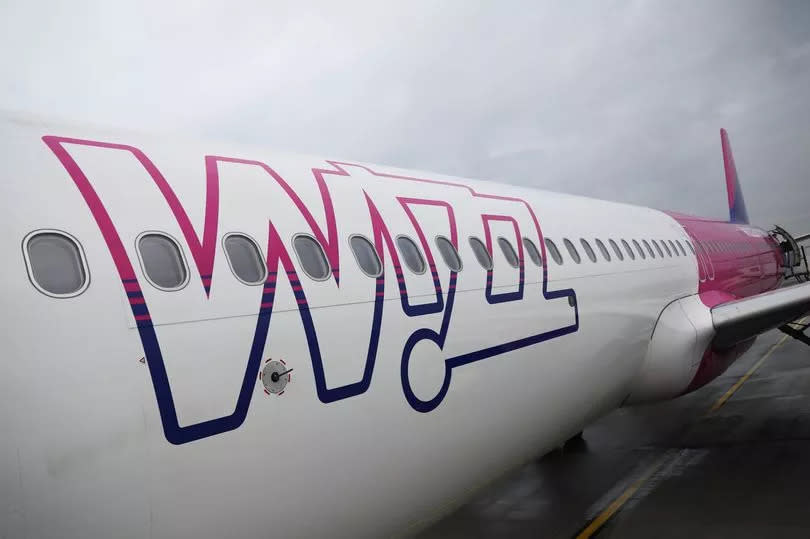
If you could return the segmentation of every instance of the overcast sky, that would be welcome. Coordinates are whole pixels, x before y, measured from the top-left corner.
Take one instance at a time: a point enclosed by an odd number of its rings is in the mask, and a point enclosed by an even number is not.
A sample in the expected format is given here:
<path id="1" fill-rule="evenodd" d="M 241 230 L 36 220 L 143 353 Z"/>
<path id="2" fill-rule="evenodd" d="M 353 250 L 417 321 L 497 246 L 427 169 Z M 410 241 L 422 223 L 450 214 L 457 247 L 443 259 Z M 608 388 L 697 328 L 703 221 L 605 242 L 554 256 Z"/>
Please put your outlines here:
<path id="1" fill-rule="evenodd" d="M 810 232 L 810 4 L 807 0 L 622 2 L 456 1 L 205 2 L 78 0 L 44 2 L 3 0 L 0 10 L 0 108 L 149 131 L 187 131 L 199 136 L 262 144 L 266 146 L 545 188 L 715 217 L 728 216 L 718 128 L 728 128 L 751 219 L 765 226 L 776 222 L 799 232 Z"/>

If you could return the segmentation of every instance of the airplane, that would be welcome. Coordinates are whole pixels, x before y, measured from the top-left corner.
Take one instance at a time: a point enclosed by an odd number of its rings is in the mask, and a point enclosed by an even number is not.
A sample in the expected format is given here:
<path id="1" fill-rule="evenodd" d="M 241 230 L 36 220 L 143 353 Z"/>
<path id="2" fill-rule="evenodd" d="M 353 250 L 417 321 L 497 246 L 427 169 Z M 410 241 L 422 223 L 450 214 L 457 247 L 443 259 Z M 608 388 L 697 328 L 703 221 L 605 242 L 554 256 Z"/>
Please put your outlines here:
<path id="1" fill-rule="evenodd" d="M 0 380 L 0 538 L 374 537 L 413 534 L 463 502 L 476 488 L 576 437 L 590 422 L 620 407 L 675 398 L 714 380 L 764 332 L 788 324 L 810 310 L 810 284 L 784 285 L 801 259 L 795 238 L 782 229 L 770 231 L 750 224 L 726 130 L 720 130 L 730 220 L 707 219 L 614 202 L 431 173 L 212 142 L 111 131 L 5 115 L 0 128 L 4 166 L 0 280 L 3 302 L 3 375 Z"/>

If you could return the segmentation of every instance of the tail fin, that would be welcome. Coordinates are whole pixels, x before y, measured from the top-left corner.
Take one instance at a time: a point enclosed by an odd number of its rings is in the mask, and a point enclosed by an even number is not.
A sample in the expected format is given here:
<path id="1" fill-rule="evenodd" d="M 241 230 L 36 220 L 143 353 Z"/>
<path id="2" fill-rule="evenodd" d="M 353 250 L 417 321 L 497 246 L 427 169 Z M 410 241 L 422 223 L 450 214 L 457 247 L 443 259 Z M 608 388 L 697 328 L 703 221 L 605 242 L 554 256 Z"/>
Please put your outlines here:
<path id="1" fill-rule="evenodd" d="M 720 129 L 721 139 L 728 199 L 730 218 L 730 222 L 749 224 L 749 219 L 742 191 L 740 186 L 735 164 L 727 132 L 725 129 Z"/>

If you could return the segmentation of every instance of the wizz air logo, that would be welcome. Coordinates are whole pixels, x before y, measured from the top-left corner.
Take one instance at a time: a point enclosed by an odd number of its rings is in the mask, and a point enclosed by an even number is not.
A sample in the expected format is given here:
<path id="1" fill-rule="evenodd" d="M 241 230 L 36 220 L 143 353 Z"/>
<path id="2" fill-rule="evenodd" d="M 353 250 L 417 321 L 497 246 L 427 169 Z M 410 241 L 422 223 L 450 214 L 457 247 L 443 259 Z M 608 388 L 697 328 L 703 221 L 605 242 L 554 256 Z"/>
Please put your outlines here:
<path id="1" fill-rule="evenodd" d="M 209 155 L 204 158 L 206 191 L 202 236 L 197 233 L 185 209 L 166 178 L 144 152 L 133 146 L 96 141 L 44 135 L 43 141 L 60 161 L 82 195 L 108 247 L 129 302 L 144 351 L 156 397 L 165 436 L 172 444 L 181 444 L 236 429 L 245 421 L 253 393 L 257 390 L 257 378 L 269 333 L 278 282 L 285 279 L 292 289 L 309 351 L 318 398 L 325 404 L 360 395 L 369 389 L 378 356 L 384 308 L 397 304 L 385 301 L 386 284 L 398 291 L 400 307 L 405 316 L 416 320 L 441 318 L 437 328 L 425 326 L 414 330 L 404 342 L 400 360 L 400 378 L 405 399 L 414 410 L 428 413 L 440 405 L 449 392 L 453 369 L 575 332 L 580 322 L 574 289 L 548 291 L 545 249 L 539 222 L 531 206 L 525 200 L 478 192 L 460 183 L 382 173 L 359 165 L 329 161 L 330 168 L 311 169 L 326 224 L 322 227 L 294 188 L 271 167 L 260 161 Z M 493 270 L 487 271 L 483 292 L 489 306 L 525 299 L 523 235 L 530 236 L 542 250 L 542 295 L 545 300 L 567 298 L 568 323 L 533 334 L 444 358 L 444 377 L 438 390 L 432 398 L 420 398 L 412 387 L 408 368 L 416 345 L 431 345 L 440 351 L 444 350 L 451 326 L 458 274 L 451 269 L 444 287 L 428 242 L 431 232 L 423 229 L 414 208 L 431 208 L 444 214 L 450 242 L 458 249 L 460 235 L 453 206 L 445 200 L 397 196 L 396 203 L 406 216 L 424 251 L 436 298 L 427 303 L 412 303 L 391 231 L 371 195 L 362 191 L 374 242 L 384 267 L 393 266 L 393 275 L 382 274 L 374 280 L 375 291 L 365 363 L 359 380 L 332 388 L 327 382 L 321 343 L 305 289 L 277 224 L 268 217 L 266 256 L 268 272 L 257 305 L 256 323 L 234 413 L 189 425 L 180 425 L 160 342 L 138 276 L 112 219 L 92 183 L 69 150 L 77 146 L 130 154 L 149 175 L 176 219 L 197 270 L 197 276 L 207 298 L 211 292 L 215 258 L 217 254 L 221 164 L 235 164 L 254 167 L 283 190 L 287 198 L 284 204 L 294 206 L 324 250 L 332 270 L 331 281 L 340 288 L 340 247 L 335 210 L 326 179 L 352 180 L 348 167 L 360 167 L 376 178 L 448 187 L 462 197 L 511 203 L 528 214 L 532 230 L 521 231 L 517 220 L 511 215 L 484 213 L 480 216 L 487 249 L 493 253 L 493 223 L 514 228 L 519 260 L 517 289 L 499 293 L 493 286 Z"/>

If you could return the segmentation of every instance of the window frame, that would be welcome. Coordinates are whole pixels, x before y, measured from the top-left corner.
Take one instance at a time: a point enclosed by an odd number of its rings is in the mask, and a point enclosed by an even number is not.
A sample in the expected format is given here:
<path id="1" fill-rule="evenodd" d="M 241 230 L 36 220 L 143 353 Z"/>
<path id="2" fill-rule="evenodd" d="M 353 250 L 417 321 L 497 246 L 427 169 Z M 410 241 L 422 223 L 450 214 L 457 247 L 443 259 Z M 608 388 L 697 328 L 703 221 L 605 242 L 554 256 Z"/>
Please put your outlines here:
<path id="1" fill-rule="evenodd" d="M 600 238 L 593 238 L 598 248 L 606 262 L 611 262 L 611 256 L 609 251 L 605 245 Z"/>
<path id="2" fill-rule="evenodd" d="M 259 244 L 248 234 L 241 232 L 230 232 L 223 235 L 221 242 L 222 248 L 227 262 L 234 277 L 243 284 L 250 286 L 257 286 L 262 285 L 266 282 L 268 275 L 268 271 L 266 258 Z M 226 247 L 227 238 L 238 236 L 246 239 L 251 242 L 259 254 L 262 263 L 263 273 L 261 280 L 254 282 L 245 281 L 235 271 Z"/>
<path id="3" fill-rule="evenodd" d="M 647 250 L 649 254 L 651 259 L 655 259 L 657 257 L 656 256 L 650 244 L 646 239 L 641 239 L 642 243 Z"/>
<path id="4" fill-rule="evenodd" d="M 585 238 L 580 237 L 579 239 L 582 246 L 589 260 L 593 263 L 597 263 L 598 261 L 597 257 L 595 252 L 591 246 Z"/>
<path id="5" fill-rule="evenodd" d="M 519 269 L 521 265 L 520 257 L 518 253 L 514 248 L 509 240 L 503 236 L 499 236 L 496 240 L 506 260 L 507 264 L 511 267 L 515 269 Z M 509 257 L 506 253 L 506 248 L 504 247 L 504 243 L 506 244 L 514 257 L 515 263 L 510 262 Z"/>
<path id="6" fill-rule="evenodd" d="M 581 264 L 582 260 L 580 255 L 576 247 L 570 239 L 566 237 L 563 237 L 563 244 L 574 262 L 577 264 Z"/>
<path id="7" fill-rule="evenodd" d="M 546 251 L 551 253 L 551 258 L 556 264 L 560 266 L 564 265 L 564 259 L 558 247 L 554 241 L 546 235 L 543 239 L 544 243 L 545 243 Z"/>
<path id="8" fill-rule="evenodd" d="M 543 268 L 543 257 L 541 251 L 537 247 L 532 240 L 526 237 L 522 237 L 523 245 L 525 251 L 529 253 L 529 258 L 535 266 Z M 538 261 L 532 256 L 532 252 L 536 253 L 538 257 Z"/>
<path id="9" fill-rule="evenodd" d="M 297 233 L 292 236 L 291 243 L 292 248 L 299 266 L 305 275 L 310 279 L 317 282 L 327 281 L 333 274 L 333 269 L 329 260 L 321 244 L 313 235 L 305 233 Z M 301 259 L 296 246 L 296 240 L 300 237 L 305 237 L 316 243 L 319 247 L 327 266 L 328 270 L 327 275 L 322 278 L 313 277 L 306 269 Z"/>
<path id="10" fill-rule="evenodd" d="M 611 247 L 614 251 L 615 255 L 616 254 L 619 261 L 624 261 L 624 255 L 621 250 L 621 247 L 617 244 L 613 238 L 608 238 L 608 242 Z"/>
<path id="11" fill-rule="evenodd" d="M 76 297 L 82 294 L 89 288 L 91 280 L 91 276 L 82 244 L 79 241 L 76 237 L 65 231 L 57 229 L 38 229 L 28 233 L 23 239 L 21 244 L 23 257 L 28 277 L 31 283 L 38 291 L 47 296 L 57 299 L 66 299 Z M 29 242 L 35 237 L 44 234 L 50 234 L 63 236 L 70 241 L 76 246 L 84 275 L 84 281 L 81 287 L 75 291 L 70 293 L 60 294 L 51 292 L 43 288 L 36 280 L 34 276 L 33 267 L 30 260 L 28 249 Z"/>
<path id="12" fill-rule="evenodd" d="M 357 266 L 363 274 L 371 278 L 376 278 L 382 276 L 384 270 L 382 261 L 373 242 L 366 236 L 360 233 L 352 233 L 347 238 L 347 242 L 355 260 Z M 375 274 L 368 273 L 363 267 L 352 244 L 352 239 L 356 237 L 362 239 L 370 245 L 376 258 L 379 271 Z"/>
<path id="13" fill-rule="evenodd" d="M 641 260 L 645 260 L 646 259 L 646 255 L 643 250 L 642 246 L 640 245 L 636 239 L 632 239 L 631 242 L 636 249 L 638 254 L 640 255 Z"/>
<path id="14" fill-rule="evenodd" d="M 630 244 L 626 239 L 620 237 L 620 241 L 625 249 L 627 254 L 628 254 L 631 261 L 635 261 L 636 259 L 636 255 L 633 250 L 631 245 Z"/>
<path id="15" fill-rule="evenodd" d="M 492 255 L 484 242 L 479 238 L 475 236 L 469 236 L 468 241 L 474 257 L 482 268 L 486 271 L 490 271 L 494 268 L 494 263 Z M 478 251 L 472 246 L 473 242 L 475 242 L 481 246 L 486 254 L 487 255 L 488 263 L 487 265 L 482 264 L 477 254 Z"/>
<path id="16" fill-rule="evenodd" d="M 653 240 L 650 240 L 653 246 L 659 255 L 660 258 L 664 258 L 665 256 L 663 251 L 656 240 L 652 239 Z"/>
<path id="17" fill-rule="evenodd" d="M 181 244 L 171 235 L 165 232 L 153 230 L 150 230 L 139 233 L 135 240 L 135 248 L 142 273 L 149 284 L 159 290 L 166 292 L 175 292 L 184 289 L 190 281 L 191 275 L 190 267 Z M 140 247 L 140 242 L 144 236 L 155 235 L 164 237 L 173 242 L 180 254 L 180 258 L 183 264 L 185 272 L 185 279 L 181 284 L 173 288 L 167 288 L 159 285 L 154 282 L 149 275 L 146 269 Z"/>
<path id="18" fill-rule="evenodd" d="M 684 240 L 684 242 L 687 246 L 693 255 L 696 255 L 696 252 L 694 247 L 690 241 L 688 240 Z"/>
<path id="19" fill-rule="evenodd" d="M 434 238 L 434 242 L 439 253 L 445 263 L 450 270 L 459 273 L 463 270 L 464 264 L 459 252 L 455 245 L 453 245 L 452 241 L 448 238 L 442 235 L 438 235 Z M 458 269 L 455 269 L 447 263 L 444 254 L 439 246 L 439 239 L 446 241 L 450 246 L 455 254 L 455 258 L 457 259 L 459 264 Z"/>
<path id="20" fill-rule="evenodd" d="M 422 275 L 426 273 L 428 266 L 425 256 L 417 243 L 409 236 L 405 234 L 400 234 L 395 237 L 394 242 L 399 256 L 401 257 L 405 267 L 415 275 Z M 399 244 L 399 239 L 405 239 L 415 247 L 417 252 L 419 255 L 422 267 L 421 271 L 415 271 L 405 261 L 405 257 Z"/>

